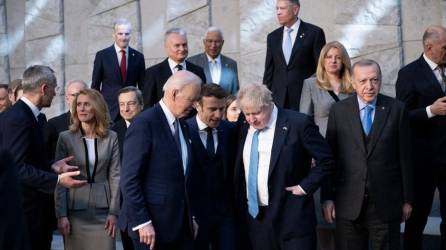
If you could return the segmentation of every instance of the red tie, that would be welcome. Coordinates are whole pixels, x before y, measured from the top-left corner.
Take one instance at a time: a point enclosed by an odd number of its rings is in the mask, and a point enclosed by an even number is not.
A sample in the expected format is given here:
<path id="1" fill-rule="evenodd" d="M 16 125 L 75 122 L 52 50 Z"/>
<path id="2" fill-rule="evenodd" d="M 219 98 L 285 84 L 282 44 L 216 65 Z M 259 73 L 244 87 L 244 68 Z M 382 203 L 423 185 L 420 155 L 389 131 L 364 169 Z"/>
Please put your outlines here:
<path id="1" fill-rule="evenodd" d="M 125 50 L 122 50 L 120 51 L 122 55 L 120 64 L 120 68 L 121 72 L 122 80 L 125 81 L 126 71 L 126 55 Z"/>

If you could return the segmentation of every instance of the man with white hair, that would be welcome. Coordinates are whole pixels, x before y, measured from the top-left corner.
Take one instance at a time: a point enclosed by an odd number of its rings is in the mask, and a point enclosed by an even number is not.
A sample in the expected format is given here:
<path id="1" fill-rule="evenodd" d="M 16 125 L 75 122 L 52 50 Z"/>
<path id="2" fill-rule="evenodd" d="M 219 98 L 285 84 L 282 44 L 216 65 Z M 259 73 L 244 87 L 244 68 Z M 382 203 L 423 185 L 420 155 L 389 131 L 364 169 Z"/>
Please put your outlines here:
<path id="1" fill-rule="evenodd" d="M 193 238 L 197 231 L 197 226 L 193 219 L 189 202 L 188 181 L 192 166 L 190 142 L 187 125 L 181 118 L 186 117 L 193 108 L 193 104 L 198 98 L 202 82 L 200 78 L 191 72 L 184 70 L 173 74 L 163 87 L 164 93 L 163 97 L 155 106 L 140 113 L 133 121 L 127 131 L 124 147 L 121 175 L 121 187 L 123 202 L 119 223 L 121 230 L 127 230 L 133 241 L 135 249 L 177 249 L 191 249 Z"/>
<path id="2" fill-rule="evenodd" d="M 204 36 L 203 41 L 205 52 L 198 54 L 187 59 L 189 61 L 203 68 L 206 78 L 206 83 L 215 83 L 219 85 L 229 94 L 235 95 L 239 87 L 237 64 L 235 60 L 221 54 L 221 52 L 224 42 L 223 33 L 218 27 L 209 27 Z"/>
<path id="3" fill-rule="evenodd" d="M 122 88 L 128 86 L 138 86 L 141 90 L 144 78 L 145 68 L 144 55 L 129 46 L 131 35 L 131 23 L 127 20 L 119 17 L 113 24 L 113 33 L 114 43 L 113 45 L 98 52 L 95 57 L 92 78 L 91 88 L 100 91 L 108 105 L 111 119 L 115 121 L 119 118 L 118 95 L 118 91 Z"/>
<path id="4" fill-rule="evenodd" d="M 294 111 L 279 108 L 273 103 L 272 94 L 265 85 L 255 84 L 250 84 L 242 87 L 238 93 L 237 104 L 241 109 L 246 120 L 241 126 L 240 131 L 239 147 L 235 165 L 235 190 L 238 213 L 239 228 L 243 231 L 247 231 L 250 244 L 253 250 L 269 250 L 273 249 L 282 250 L 316 250 L 316 221 L 313 194 L 319 187 L 323 178 L 328 175 L 333 168 L 333 160 L 329 146 L 310 117 Z M 312 157 L 315 161 L 315 166 L 311 167 Z"/>

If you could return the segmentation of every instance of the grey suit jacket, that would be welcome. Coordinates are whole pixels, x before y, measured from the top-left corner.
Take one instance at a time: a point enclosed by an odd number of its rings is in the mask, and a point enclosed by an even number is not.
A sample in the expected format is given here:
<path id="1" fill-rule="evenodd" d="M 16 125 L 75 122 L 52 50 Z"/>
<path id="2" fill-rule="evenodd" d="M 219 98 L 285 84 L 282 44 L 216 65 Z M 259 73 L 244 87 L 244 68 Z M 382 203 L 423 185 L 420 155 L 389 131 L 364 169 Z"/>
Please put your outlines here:
<path id="1" fill-rule="evenodd" d="M 325 137 L 326 133 L 328 118 L 330 110 L 332 105 L 336 103 L 332 96 L 325 90 L 320 89 L 316 84 L 316 77 L 312 77 L 305 80 L 302 91 L 299 110 L 302 113 L 312 116 L 314 119 L 314 121 L 319 128 L 319 132 Z M 350 96 L 349 94 L 339 93 L 338 98 L 342 100 Z"/>
<path id="2" fill-rule="evenodd" d="M 94 182 L 79 188 L 67 189 L 57 184 L 55 195 L 55 199 L 56 217 L 58 218 L 67 216 L 68 209 L 73 210 L 84 210 L 91 206 L 95 206 L 96 208 L 109 209 L 109 214 L 119 215 L 119 193 L 120 163 L 119 148 L 117 134 L 109 129 L 107 137 L 97 139 L 97 152 L 98 156 Z M 60 134 L 56 149 L 55 159 L 59 160 L 72 155 L 74 159 L 68 163 L 71 165 L 78 166 L 81 173 L 78 179 L 83 179 L 87 180 L 87 162 L 85 149 L 81 132 L 74 133 L 68 130 L 61 133 Z"/>
<path id="3" fill-rule="evenodd" d="M 221 68 L 221 76 L 219 85 L 227 92 L 231 94 L 235 94 L 238 90 L 239 86 L 237 64 L 238 63 L 234 60 L 221 54 L 220 54 L 222 70 Z M 201 53 L 193 56 L 187 59 L 189 61 L 203 68 L 206 78 L 206 83 L 213 83 L 209 67 L 208 59 L 205 53 Z"/>

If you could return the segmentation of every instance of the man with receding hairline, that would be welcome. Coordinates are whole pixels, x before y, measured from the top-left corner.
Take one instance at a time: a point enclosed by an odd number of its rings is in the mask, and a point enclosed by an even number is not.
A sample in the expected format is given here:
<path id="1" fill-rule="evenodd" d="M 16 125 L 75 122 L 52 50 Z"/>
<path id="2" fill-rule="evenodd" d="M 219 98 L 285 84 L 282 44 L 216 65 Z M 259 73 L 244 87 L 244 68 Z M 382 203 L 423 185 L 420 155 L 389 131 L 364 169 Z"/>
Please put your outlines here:
<path id="1" fill-rule="evenodd" d="M 404 236 L 404 249 L 409 250 L 418 250 L 423 249 L 423 231 L 430 213 L 435 190 L 438 189 L 440 196 L 440 208 L 442 220 L 440 225 L 441 237 L 441 249 L 446 249 L 446 159 L 445 155 L 446 141 L 446 98 L 445 94 L 446 86 L 445 66 L 446 62 L 446 27 L 434 25 L 427 28 L 423 36 L 423 54 L 416 60 L 399 70 L 396 86 L 396 97 L 405 103 L 408 109 L 412 134 L 412 140 L 416 181 L 414 191 L 414 205 L 413 214 L 406 224 Z"/>

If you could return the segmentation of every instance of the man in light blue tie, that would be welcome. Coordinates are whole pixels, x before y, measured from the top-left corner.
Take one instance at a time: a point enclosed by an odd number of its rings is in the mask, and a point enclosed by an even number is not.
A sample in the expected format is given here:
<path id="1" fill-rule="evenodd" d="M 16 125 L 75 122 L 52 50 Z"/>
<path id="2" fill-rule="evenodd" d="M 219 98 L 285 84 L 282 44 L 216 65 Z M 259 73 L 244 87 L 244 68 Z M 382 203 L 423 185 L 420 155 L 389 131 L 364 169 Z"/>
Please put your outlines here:
<path id="1" fill-rule="evenodd" d="M 332 106 L 329 116 L 326 137 L 332 149 L 336 162 L 336 167 L 333 173 L 322 186 L 321 197 L 323 201 L 323 210 L 326 221 L 332 224 L 336 216 L 336 250 L 361 250 L 376 249 L 389 249 L 396 250 L 400 249 L 400 222 L 408 219 L 412 210 L 413 177 L 411 161 L 410 136 L 408 116 L 403 103 L 387 96 L 379 94 L 381 83 L 381 71 L 379 66 L 375 61 L 365 59 L 357 62 L 352 66 L 352 83 L 356 91 L 356 95 L 339 102 Z"/>
<path id="2" fill-rule="evenodd" d="M 248 239 L 239 249 L 268 250 L 311 250 L 316 249 L 316 238 L 315 229 L 316 223 L 313 198 L 312 194 L 319 186 L 322 180 L 331 170 L 333 166 L 333 161 L 329 147 L 312 121 L 310 117 L 294 111 L 279 108 L 273 103 L 271 93 L 264 85 L 256 84 L 249 84 L 240 89 L 237 99 L 237 103 L 244 115 L 245 121 L 241 123 L 239 145 L 236 159 L 235 172 L 235 188 L 239 234 L 240 238 Z M 315 159 L 315 166 L 311 167 L 311 158 Z"/>

